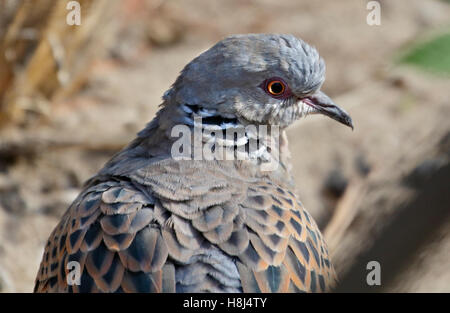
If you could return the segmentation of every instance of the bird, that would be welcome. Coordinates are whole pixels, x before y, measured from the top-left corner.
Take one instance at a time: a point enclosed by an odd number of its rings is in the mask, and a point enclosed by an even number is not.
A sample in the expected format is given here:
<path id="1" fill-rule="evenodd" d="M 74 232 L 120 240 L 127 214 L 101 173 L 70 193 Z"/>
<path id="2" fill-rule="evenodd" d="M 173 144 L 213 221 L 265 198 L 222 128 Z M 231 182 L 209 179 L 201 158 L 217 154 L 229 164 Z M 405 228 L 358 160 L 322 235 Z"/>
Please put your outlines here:
<path id="1" fill-rule="evenodd" d="M 354 129 L 351 117 L 321 90 L 325 77 L 325 62 L 314 47 L 291 34 L 241 34 L 226 37 L 195 58 L 182 69 L 177 79 L 163 95 L 159 111 L 128 145 L 112 157 L 99 172 L 89 179 L 49 236 L 35 282 L 34 292 L 223 292 L 238 293 L 330 292 L 336 286 L 337 278 L 325 240 L 312 216 L 307 212 L 296 195 L 286 131 L 289 125 L 310 114 L 322 114 Z"/>

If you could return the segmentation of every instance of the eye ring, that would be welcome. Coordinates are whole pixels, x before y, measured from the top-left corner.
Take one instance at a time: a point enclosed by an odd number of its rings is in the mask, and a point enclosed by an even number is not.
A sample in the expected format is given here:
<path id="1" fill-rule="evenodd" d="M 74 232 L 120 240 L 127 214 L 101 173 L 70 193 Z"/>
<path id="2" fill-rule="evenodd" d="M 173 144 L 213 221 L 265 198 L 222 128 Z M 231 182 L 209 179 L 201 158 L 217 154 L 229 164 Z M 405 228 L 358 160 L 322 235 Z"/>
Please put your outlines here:
<path id="1" fill-rule="evenodd" d="M 283 81 L 279 80 L 273 80 L 269 82 L 268 83 L 266 89 L 269 94 L 274 96 L 278 96 L 282 95 L 285 92 L 286 88 L 286 87 Z"/>
<path id="2" fill-rule="evenodd" d="M 273 77 L 268 79 L 267 79 L 260 84 L 259 87 L 264 90 L 265 93 L 274 98 L 279 100 L 283 100 L 288 98 L 292 96 L 292 93 L 288 85 L 282 78 L 278 77 Z"/>

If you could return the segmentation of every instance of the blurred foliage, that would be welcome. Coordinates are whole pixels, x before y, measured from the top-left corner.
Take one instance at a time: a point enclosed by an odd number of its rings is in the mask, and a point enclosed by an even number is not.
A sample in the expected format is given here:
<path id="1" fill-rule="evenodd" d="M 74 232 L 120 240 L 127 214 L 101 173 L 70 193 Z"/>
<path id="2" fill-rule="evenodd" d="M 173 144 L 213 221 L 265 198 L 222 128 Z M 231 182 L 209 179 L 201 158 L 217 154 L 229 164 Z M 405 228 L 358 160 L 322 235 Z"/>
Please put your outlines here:
<path id="1" fill-rule="evenodd" d="M 23 125 L 36 116 L 45 116 L 50 110 L 50 101 L 61 99 L 80 90 L 87 80 L 89 73 L 89 69 L 94 59 L 104 53 L 114 37 L 115 21 L 112 17 L 118 1 L 104 0 L 78 0 L 81 6 L 82 26 L 70 25 L 66 22 L 68 11 L 66 1 L 45 0 L 35 1 L 20 0 L 8 1 L 0 1 L 0 127 L 11 123 Z"/>
<path id="2" fill-rule="evenodd" d="M 400 58 L 400 63 L 413 65 L 437 74 L 446 75 L 450 76 L 450 32 L 441 34 L 425 42 L 419 43 L 417 44 Z"/>

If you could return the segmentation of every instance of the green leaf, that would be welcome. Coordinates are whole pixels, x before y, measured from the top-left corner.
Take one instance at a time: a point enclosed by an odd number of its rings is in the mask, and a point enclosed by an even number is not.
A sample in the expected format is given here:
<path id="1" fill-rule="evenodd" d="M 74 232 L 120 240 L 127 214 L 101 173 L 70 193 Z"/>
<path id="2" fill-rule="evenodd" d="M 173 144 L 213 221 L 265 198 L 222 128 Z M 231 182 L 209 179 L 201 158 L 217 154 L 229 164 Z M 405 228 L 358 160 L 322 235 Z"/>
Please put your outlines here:
<path id="1" fill-rule="evenodd" d="M 409 51 L 400 58 L 400 63 L 413 65 L 434 73 L 439 74 L 450 75 L 450 33 L 444 33 L 426 42 L 417 44 Z"/>

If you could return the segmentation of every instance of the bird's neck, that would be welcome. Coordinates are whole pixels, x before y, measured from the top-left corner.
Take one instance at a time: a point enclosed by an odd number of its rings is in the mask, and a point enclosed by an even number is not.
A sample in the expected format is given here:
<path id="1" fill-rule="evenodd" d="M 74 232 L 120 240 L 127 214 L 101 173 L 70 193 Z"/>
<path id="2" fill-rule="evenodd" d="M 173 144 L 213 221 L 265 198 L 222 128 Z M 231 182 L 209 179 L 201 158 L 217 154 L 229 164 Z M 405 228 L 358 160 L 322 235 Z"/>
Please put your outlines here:
<path id="1" fill-rule="evenodd" d="M 167 107 L 167 112 L 161 112 L 159 119 L 160 128 L 165 130 L 166 134 L 175 147 L 171 151 L 173 155 L 182 150 L 184 151 L 178 156 L 197 159 L 237 160 L 247 160 L 260 164 L 283 161 L 286 150 L 286 140 L 283 129 L 273 125 L 253 124 L 230 113 L 224 113 L 215 109 L 201 107 L 197 105 L 182 104 L 172 107 Z M 186 149 L 176 150 L 182 144 L 191 146 Z M 176 154 L 171 156 L 176 158 Z"/>
<path id="2" fill-rule="evenodd" d="M 140 159 L 144 157 L 152 160 L 157 160 L 170 158 L 184 160 L 214 160 L 230 162 L 235 162 L 239 166 L 243 163 L 254 165 L 256 175 L 264 175 L 289 176 L 290 163 L 286 137 L 283 129 L 269 125 L 254 125 L 247 123 L 232 115 L 220 113 L 212 109 L 208 109 L 193 105 L 177 105 L 165 104 L 156 116 L 129 146 L 114 158 L 120 160 L 132 156 Z M 115 163 L 113 158 L 111 165 Z"/>

